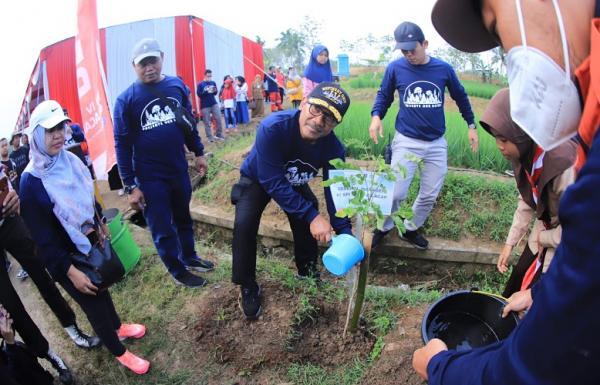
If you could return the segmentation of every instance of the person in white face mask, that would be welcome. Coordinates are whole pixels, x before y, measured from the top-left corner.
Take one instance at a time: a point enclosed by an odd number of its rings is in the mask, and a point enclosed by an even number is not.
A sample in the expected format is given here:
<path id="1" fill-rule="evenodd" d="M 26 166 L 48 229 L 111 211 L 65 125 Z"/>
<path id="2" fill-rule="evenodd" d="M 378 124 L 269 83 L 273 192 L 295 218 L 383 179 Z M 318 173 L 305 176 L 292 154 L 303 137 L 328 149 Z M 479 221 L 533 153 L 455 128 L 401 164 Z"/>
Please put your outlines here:
<path id="1" fill-rule="evenodd" d="M 508 53 L 509 79 L 512 119 L 546 151 L 575 136 L 580 141 L 576 166 L 579 171 L 576 182 L 565 192 L 559 208 L 562 230 L 562 239 L 547 274 L 529 290 L 514 294 L 503 312 L 528 310 L 527 315 L 509 337 L 503 341 L 486 347 L 462 352 L 448 351 L 444 341 L 435 339 L 414 353 L 413 365 L 417 373 L 432 385 L 509 384 L 600 384 L 600 335 L 597 331 L 600 314 L 600 195 L 600 137 L 597 133 L 600 121 L 600 66 L 600 0 L 437 0 L 432 13 L 432 21 L 438 32 L 454 47 L 467 52 L 480 52 L 500 44 Z"/>

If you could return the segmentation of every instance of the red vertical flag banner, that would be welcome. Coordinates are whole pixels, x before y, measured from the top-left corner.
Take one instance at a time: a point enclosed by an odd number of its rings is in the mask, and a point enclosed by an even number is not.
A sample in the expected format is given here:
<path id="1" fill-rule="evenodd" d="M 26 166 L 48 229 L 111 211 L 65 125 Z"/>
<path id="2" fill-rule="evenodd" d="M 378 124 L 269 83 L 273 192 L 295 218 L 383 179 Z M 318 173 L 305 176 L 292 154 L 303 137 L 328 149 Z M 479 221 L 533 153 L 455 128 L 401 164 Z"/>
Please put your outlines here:
<path id="1" fill-rule="evenodd" d="M 78 30 L 75 43 L 76 53 L 76 68 L 78 93 L 81 109 L 82 123 L 97 179 L 107 179 L 108 172 L 116 162 L 113 133 L 113 127 L 106 94 L 104 69 L 100 61 L 100 49 L 97 17 L 96 0 L 78 0 Z"/>

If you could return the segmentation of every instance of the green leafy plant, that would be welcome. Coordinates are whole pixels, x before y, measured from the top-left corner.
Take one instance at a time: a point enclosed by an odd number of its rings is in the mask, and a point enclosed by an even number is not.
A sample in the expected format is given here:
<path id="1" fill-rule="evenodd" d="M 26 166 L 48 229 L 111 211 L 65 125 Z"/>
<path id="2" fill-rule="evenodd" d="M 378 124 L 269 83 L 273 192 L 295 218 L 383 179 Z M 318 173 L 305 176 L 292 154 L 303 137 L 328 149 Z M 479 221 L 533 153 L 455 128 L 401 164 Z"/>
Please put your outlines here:
<path id="1" fill-rule="evenodd" d="M 357 166 L 338 159 L 331 160 L 330 164 L 337 170 L 350 170 L 355 172 L 345 173 L 344 175 L 334 176 L 322 183 L 326 188 L 340 182 L 344 188 L 350 191 L 352 196 L 347 207 L 341 208 L 336 213 L 337 217 L 357 218 L 357 225 L 355 229 L 355 234 L 365 249 L 365 255 L 359 266 L 358 278 L 355 282 L 350 298 L 344 333 L 348 330 L 353 334 L 357 330 L 365 295 L 372 237 L 372 233 L 375 228 L 382 229 L 386 218 L 380 206 L 375 199 L 377 195 L 387 193 L 384 181 L 395 182 L 397 177 L 406 178 L 406 169 L 400 166 L 392 167 L 384 162 L 383 157 L 370 155 L 364 144 L 360 143 L 351 143 L 358 147 L 363 146 L 363 150 L 373 165 L 371 169 L 363 169 Z M 405 232 L 404 219 L 412 219 L 413 214 L 411 208 L 402 207 L 390 215 L 396 227 L 401 234 Z M 410 159 L 420 163 L 420 159 Z"/>

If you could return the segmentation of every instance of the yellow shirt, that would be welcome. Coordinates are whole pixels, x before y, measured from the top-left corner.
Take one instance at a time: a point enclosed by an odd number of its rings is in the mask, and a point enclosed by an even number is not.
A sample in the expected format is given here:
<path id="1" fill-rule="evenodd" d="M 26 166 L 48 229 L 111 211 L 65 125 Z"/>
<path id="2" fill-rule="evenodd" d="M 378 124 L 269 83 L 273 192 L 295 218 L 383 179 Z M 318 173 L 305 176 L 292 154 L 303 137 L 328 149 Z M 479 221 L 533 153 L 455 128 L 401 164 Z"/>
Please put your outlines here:
<path id="1" fill-rule="evenodd" d="M 289 97 L 290 101 L 298 100 L 298 101 L 302 100 L 303 96 L 303 90 L 301 82 L 301 78 L 298 77 L 296 80 L 288 79 L 286 83 L 287 93 Z"/>

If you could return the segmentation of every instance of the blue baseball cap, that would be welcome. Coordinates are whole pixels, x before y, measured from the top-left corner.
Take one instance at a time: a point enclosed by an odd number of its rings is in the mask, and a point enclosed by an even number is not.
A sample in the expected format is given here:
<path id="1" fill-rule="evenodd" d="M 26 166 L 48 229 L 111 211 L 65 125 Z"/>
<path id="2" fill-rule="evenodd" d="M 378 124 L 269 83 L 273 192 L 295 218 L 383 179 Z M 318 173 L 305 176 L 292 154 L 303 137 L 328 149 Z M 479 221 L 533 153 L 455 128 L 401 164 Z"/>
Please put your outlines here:
<path id="1" fill-rule="evenodd" d="M 423 32 L 419 26 L 411 22 L 404 22 L 397 26 L 394 32 L 394 36 L 397 43 L 395 48 L 407 51 L 414 50 L 416 47 L 417 43 L 422 43 L 425 39 Z"/>

